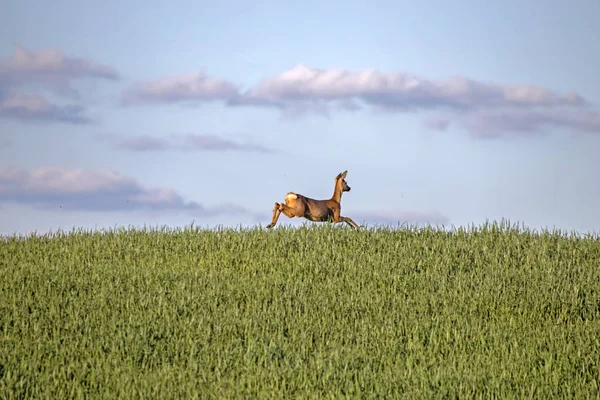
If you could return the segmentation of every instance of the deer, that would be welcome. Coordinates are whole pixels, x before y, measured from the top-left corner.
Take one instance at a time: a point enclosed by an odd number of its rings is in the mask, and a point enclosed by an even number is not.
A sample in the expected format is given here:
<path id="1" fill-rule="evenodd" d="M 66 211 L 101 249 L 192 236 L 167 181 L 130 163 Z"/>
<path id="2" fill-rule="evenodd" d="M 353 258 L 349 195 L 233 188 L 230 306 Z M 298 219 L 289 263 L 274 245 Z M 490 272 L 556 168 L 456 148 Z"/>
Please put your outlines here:
<path id="1" fill-rule="evenodd" d="M 330 199 L 322 200 L 317 200 L 292 192 L 288 192 L 285 197 L 285 203 L 281 203 L 276 202 L 273 211 L 272 221 L 266 228 L 273 228 L 276 224 L 282 212 L 289 218 L 305 218 L 314 222 L 324 222 L 328 221 L 336 223 L 345 222 L 354 229 L 359 229 L 359 227 L 351 218 L 347 217 L 341 216 L 341 199 L 343 192 L 348 192 L 352 189 L 345 180 L 348 172 L 347 170 L 336 175 L 333 195 Z"/>

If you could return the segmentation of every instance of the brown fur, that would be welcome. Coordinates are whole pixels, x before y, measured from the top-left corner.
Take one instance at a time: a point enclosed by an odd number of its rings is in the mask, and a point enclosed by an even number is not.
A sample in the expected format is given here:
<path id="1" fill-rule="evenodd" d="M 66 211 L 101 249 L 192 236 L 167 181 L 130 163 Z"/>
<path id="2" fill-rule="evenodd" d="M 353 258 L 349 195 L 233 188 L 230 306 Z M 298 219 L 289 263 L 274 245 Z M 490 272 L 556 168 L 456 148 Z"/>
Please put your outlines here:
<path id="1" fill-rule="evenodd" d="M 351 218 L 341 216 L 341 197 L 343 192 L 349 192 L 351 189 L 345 180 L 347 174 L 347 170 L 335 177 L 335 186 L 333 195 L 331 199 L 323 200 L 315 200 L 296 193 L 290 192 L 285 196 L 285 203 L 279 203 L 275 202 L 275 206 L 273 212 L 272 222 L 266 228 L 271 228 L 275 226 L 281 213 L 290 218 L 296 217 L 301 218 L 302 217 L 314 222 L 320 222 L 331 221 L 335 223 L 345 222 L 353 228 L 358 230 L 358 226 Z"/>

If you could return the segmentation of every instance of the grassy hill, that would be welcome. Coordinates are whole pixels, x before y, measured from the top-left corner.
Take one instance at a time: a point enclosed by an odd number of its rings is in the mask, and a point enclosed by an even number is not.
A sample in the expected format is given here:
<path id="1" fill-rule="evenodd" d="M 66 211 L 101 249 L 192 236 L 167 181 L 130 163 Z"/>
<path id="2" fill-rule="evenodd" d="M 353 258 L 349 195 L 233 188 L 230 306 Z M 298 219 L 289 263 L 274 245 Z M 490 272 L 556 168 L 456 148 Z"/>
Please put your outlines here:
<path id="1" fill-rule="evenodd" d="M 83 396 L 120 398 L 265 397 L 299 396 L 312 398 L 377 395 L 412 398 L 453 396 L 582 397 L 598 396 L 600 388 L 600 242 L 597 237 L 580 237 L 559 232 L 535 232 L 495 223 L 472 229 L 449 232 L 432 229 L 366 229 L 359 232 L 326 225 L 268 231 L 261 229 L 117 230 L 103 233 L 77 232 L 28 238 L 6 237 L 0 241 L 0 398 L 67 398 Z"/>

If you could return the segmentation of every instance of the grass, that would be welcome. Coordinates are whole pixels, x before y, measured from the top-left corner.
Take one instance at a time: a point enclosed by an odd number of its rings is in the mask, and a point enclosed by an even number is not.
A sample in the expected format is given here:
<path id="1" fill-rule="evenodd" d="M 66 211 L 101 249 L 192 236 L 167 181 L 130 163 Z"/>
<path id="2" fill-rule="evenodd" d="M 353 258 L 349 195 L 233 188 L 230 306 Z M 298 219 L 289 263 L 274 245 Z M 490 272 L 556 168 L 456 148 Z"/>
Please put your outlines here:
<path id="1" fill-rule="evenodd" d="M 467 397 L 600 398 L 600 242 L 597 237 L 584 238 L 559 232 L 534 232 L 499 222 L 463 230 L 410 229 L 366 229 L 356 233 L 344 227 L 318 226 L 293 229 L 154 229 L 59 233 L 30 238 L 6 237 L 0 241 L 0 398 L 257 398 L 303 397 L 307 398 L 372 397 L 414 398 Z"/>

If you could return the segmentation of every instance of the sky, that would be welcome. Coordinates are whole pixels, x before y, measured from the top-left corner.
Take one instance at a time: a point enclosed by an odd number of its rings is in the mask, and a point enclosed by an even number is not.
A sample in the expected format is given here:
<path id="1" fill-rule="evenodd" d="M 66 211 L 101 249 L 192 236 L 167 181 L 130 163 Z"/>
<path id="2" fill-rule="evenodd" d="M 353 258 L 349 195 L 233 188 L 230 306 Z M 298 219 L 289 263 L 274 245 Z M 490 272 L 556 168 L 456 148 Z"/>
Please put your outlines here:
<path id="1" fill-rule="evenodd" d="M 60 1 L 2 0 L 0 18 L 0 234 L 26 234 L 61 230 L 153 226 L 266 226 L 271 220 L 273 206 L 290 191 L 320 200 L 332 197 L 335 176 L 346 170 L 351 191 L 342 196 L 342 214 L 361 224 L 427 224 L 450 227 L 471 226 L 504 219 L 533 228 L 595 233 L 600 230 L 600 90 L 599 1 L 587 0 L 574 2 L 530 0 L 497 2 L 463 1 L 343 1 L 286 3 L 271 1 Z M 280 216 L 279 224 L 301 225 L 307 221 Z"/>

